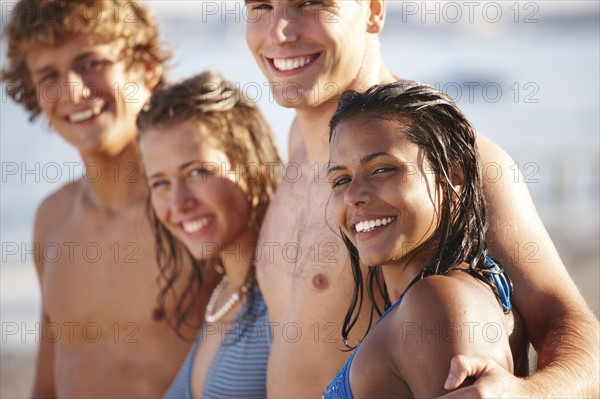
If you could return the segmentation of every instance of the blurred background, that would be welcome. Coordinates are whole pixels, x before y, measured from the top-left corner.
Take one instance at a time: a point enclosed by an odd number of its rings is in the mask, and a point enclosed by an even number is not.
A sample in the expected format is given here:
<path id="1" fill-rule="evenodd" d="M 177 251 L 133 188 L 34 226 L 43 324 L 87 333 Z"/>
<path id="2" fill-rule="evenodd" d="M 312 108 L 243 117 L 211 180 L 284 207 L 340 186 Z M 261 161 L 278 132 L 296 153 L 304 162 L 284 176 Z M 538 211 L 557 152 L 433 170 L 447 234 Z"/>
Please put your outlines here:
<path id="1" fill-rule="evenodd" d="M 454 98 L 478 131 L 502 146 L 515 160 L 514 173 L 520 170 L 539 212 L 567 267 L 592 309 L 598 316 L 600 279 L 599 242 L 600 54 L 599 5 L 597 1 L 391 1 L 382 40 L 382 51 L 388 67 L 398 76 L 434 85 Z M 0 398 L 27 397 L 30 393 L 36 353 L 36 331 L 40 307 L 39 289 L 30 251 L 33 220 L 36 208 L 43 198 L 67 182 L 82 177 L 82 165 L 77 153 L 52 132 L 44 120 L 29 125 L 27 115 L 5 95 L 3 85 L 0 102 L 1 178 L 1 219 L 0 316 L 2 325 Z M 148 2 L 156 12 L 163 31 L 165 42 L 173 46 L 172 78 L 183 78 L 210 68 L 222 73 L 258 102 L 274 128 L 280 153 L 286 158 L 287 134 L 294 112 L 280 108 L 271 98 L 265 82 L 245 44 L 245 11 L 242 1 L 157 1 Z M 8 20 L 14 1 L 2 1 L 0 15 L 2 26 Z M 0 64 L 5 62 L 6 44 L 2 41 Z M 517 249 L 526 257 L 528 249 L 521 243 Z M 538 263 L 541 277 L 545 266 Z"/>

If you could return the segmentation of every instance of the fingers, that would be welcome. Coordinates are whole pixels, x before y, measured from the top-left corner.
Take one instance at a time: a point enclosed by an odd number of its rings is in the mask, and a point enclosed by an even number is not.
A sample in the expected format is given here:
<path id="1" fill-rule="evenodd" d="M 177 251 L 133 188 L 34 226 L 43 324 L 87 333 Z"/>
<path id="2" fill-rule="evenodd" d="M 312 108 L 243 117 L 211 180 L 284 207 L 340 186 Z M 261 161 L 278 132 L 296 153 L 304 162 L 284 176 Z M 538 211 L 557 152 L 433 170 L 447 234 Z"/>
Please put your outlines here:
<path id="1" fill-rule="evenodd" d="M 478 378 L 487 368 L 487 361 L 485 358 L 460 355 L 456 355 L 451 360 L 450 368 L 448 376 L 443 387 L 448 391 L 456 389 L 469 377 Z"/>

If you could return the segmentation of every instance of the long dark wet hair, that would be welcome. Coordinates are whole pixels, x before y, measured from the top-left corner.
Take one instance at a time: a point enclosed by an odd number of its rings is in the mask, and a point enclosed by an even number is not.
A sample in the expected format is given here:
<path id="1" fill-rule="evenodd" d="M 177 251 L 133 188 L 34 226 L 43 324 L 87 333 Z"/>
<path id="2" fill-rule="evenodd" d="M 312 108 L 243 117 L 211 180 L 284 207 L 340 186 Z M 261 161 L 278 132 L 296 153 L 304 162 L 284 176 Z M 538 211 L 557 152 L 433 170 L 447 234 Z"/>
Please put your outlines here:
<path id="1" fill-rule="evenodd" d="M 416 82 L 401 81 L 389 84 L 373 86 L 365 92 L 347 91 L 342 94 L 337 109 L 330 122 L 330 144 L 337 133 L 336 128 L 340 122 L 358 115 L 395 121 L 407 139 L 422 149 L 435 177 L 436 187 L 441 188 L 441 205 L 439 222 L 431 238 L 420 244 L 406 255 L 416 254 L 426 248 L 431 255 L 427 264 L 422 270 L 420 278 L 432 275 L 445 275 L 462 263 L 468 263 L 470 273 L 489 284 L 498 296 L 497 288 L 481 272 L 489 267 L 486 263 L 487 250 L 485 240 L 487 221 L 475 130 L 451 98 L 433 87 Z M 342 325 L 342 336 L 347 347 L 347 338 L 361 311 L 363 294 L 363 280 L 358 250 L 340 229 L 344 243 L 348 249 L 355 284 L 352 300 Z M 384 310 L 391 306 L 380 268 L 369 266 L 366 285 L 372 308 L 378 315 L 382 314 L 374 294 L 376 288 L 383 299 Z M 453 188 L 458 179 L 461 184 L 460 193 Z"/>
<path id="2" fill-rule="evenodd" d="M 148 104 L 138 116 L 137 125 L 141 137 L 151 129 L 157 130 L 189 121 L 197 122 L 199 126 L 205 127 L 230 159 L 233 167 L 252 167 L 252 176 L 243 176 L 248 188 L 251 224 L 257 236 L 269 203 L 280 180 L 281 162 L 274 145 L 271 129 L 259 108 L 230 82 L 214 72 L 205 72 L 175 84 L 163 86 L 155 91 Z M 194 259 L 185 246 L 176 239 L 160 221 L 153 209 L 148 195 L 148 212 L 155 239 L 156 249 L 155 257 L 159 266 L 157 309 L 180 336 L 182 326 L 198 327 L 190 324 L 189 319 L 193 317 L 202 282 L 203 271 L 209 266 L 220 265 L 221 259 L 201 260 Z M 254 290 L 250 288 L 245 308 L 250 312 L 253 308 Z M 188 278 L 183 292 L 176 292 L 174 284 L 181 278 Z M 185 261 L 193 264 L 191 276 L 184 276 L 182 265 Z M 254 267 L 251 267 L 244 284 L 250 285 L 255 283 Z M 173 313 L 166 313 L 167 300 L 175 302 Z M 242 322 L 250 320 L 257 315 L 243 315 Z"/>

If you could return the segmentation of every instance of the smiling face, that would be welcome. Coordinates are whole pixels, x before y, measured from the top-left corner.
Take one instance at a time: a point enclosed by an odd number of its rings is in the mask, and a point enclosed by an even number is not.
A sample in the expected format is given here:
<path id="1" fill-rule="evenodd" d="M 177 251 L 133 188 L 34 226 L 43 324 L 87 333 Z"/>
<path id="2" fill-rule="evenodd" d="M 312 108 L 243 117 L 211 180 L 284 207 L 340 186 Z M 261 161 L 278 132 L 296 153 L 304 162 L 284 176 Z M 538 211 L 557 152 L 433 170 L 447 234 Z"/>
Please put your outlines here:
<path id="1" fill-rule="evenodd" d="M 35 87 L 39 106 L 55 130 L 67 141 L 76 147 L 82 154 L 91 153 L 100 153 L 115 156 L 136 138 L 137 131 L 135 121 L 138 113 L 151 94 L 144 78 L 144 67 L 127 67 L 120 54 L 124 46 L 119 40 L 108 43 L 92 43 L 87 36 L 79 36 L 56 47 L 38 47 L 27 55 L 27 66 Z"/>
<path id="2" fill-rule="evenodd" d="M 140 149 L 151 194 L 151 203 L 158 219 L 174 236 L 184 244 L 196 259 L 205 259 L 216 256 L 218 252 L 237 241 L 246 242 L 254 233 L 249 224 L 250 208 L 246 193 L 242 186 L 239 174 L 231 172 L 234 168 L 229 158 L 197 122 L 189 121 L 170 126 L 154 128 L 143 133 L 140 142 Z"/>
<path id="3" fill-rule="evenodd" d="M 332 187 L 331 205 L 336 223 L 357 248 L 363 263 L 370 266 L 388 265 L 402 260 L 407 253 L 430 238 L 438 225 L 439 199 L 434 176 L 422 150 L 415 144 L 407 140 L 402 126 L 396 121 L 360 115 L 343 120 L 336 126 L 330 148 L 330 158 L 329 177 Z M 428 260 L 423 258 L 423 264 Z"/>
<path id="4" fill-rule="evenodd" d="M 246 0 L 248 10 L 246 38 L 249 47 L 259 67 L 269 81 L 276 100 L 282 106 L 297 108 L 318 105 L 337 97 L 344 90 L 353 86 L 361 71 L 366 53 L 367 41 L 368 2 L 351 0 L 333 1 L 308 1 L 288 0 L 264 1 Z"/>

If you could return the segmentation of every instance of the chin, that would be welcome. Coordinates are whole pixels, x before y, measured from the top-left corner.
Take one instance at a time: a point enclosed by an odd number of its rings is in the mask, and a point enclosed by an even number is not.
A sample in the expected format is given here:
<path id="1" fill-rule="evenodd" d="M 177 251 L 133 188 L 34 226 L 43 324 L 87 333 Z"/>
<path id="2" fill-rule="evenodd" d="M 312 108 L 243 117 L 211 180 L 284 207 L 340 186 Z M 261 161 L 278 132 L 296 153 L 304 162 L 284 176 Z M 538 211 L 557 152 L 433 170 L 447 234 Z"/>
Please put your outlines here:
<path id="1" fill-rule="evenodd" d="M 279 96 L 274 96 L 276 103 L 280 106 L 289 109 L 294 109 L 298 108 L 297 102 L 292 102 L 284 99 Z"/>
<path id="2" fill-rule="evenodd" d="M 381 266 L 384 262 L 384 260 L 379 257 L 366 255 L 367 256 L 360 256 L 360 260 L 362 265 L 372 267 Z M 360 250 L 359 253 L 360 255 Z"/>
<path id="3" fill-rule="evenodd" d="M 318 96 L 317 98 L 312 85 L 307 88 L 300 85 L 301 94 L 298 94 L 297 90 L 291 88 L 286 91 L 278 88 L 278 90 L 272 90 L 273 97 L 278 104 L 279 105 L 285 108 L 289 108 L 301 110 L 307 108 L 313 108 L 326 102 L 326 97 L 324 100 Z M 284 87 L 288 87 L 290 84 L 283 84 Z"/>
<path id="4" fill-rule="evenodd" d="M 205 260 L 209 257 L 200 249 L 193 249 L 188 248 L 188 250 L 192 256 L 196 261 L 200 261 Z"/>
<path id="5" fill-rule="evenodd" d="M 365 266 L 369 266 L 373 267 L 384 266 L 393 263 L 393 259 L 397 259 L 397 257 L 394 257 L 394 252 L 390 252 L 390 248 L 369 248 L 368 251 L 365 247 L 361 252 L 361 249 L 357 247 L 360 257 L 361 263 Z"/>

